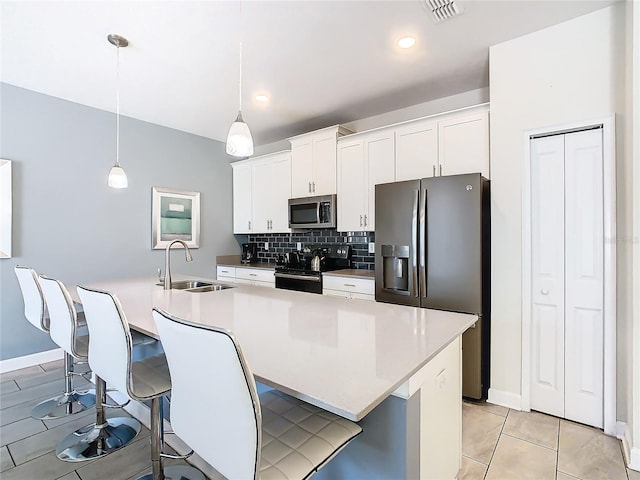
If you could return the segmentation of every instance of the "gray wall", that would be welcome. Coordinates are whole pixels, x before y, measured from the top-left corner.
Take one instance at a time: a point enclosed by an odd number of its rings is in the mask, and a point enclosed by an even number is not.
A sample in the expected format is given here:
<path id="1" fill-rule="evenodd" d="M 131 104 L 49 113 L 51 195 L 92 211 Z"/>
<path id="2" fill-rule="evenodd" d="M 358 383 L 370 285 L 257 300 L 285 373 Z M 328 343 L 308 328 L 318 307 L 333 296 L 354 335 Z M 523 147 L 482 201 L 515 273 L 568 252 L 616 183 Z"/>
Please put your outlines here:
<path id="1" fill-rule="evenodd" d="M 76 284 L 104 279 L 143 275 L 155 275 L 157 267 L 163 267 L 164 251 L 151 249 L 151 188 L 156 186 L 201 192 L 201 247 L 193 251 L 194 261 L 186 264 L 182 252 L 173 252 L 173 271 L 215 278 L 215 255 L 239 253 L 239 247 L 232 233 L 232 169 L 221 142 L 128 118 L 121 118 L 120 159 L 129 179 L 129 189 L 113 190 L 106 186 L 108 172 L 115 160 L 115 114 L 0 83 L 0 158 L 13 160 L 13 258 L 0 260 L 0 361 L 57 347 L 46 336 L 30 325 L 24 317 L 22 297 L 13 270 L 14 265 L 27 265 L 42 273 L 61 279 L 72 289 Z"/>

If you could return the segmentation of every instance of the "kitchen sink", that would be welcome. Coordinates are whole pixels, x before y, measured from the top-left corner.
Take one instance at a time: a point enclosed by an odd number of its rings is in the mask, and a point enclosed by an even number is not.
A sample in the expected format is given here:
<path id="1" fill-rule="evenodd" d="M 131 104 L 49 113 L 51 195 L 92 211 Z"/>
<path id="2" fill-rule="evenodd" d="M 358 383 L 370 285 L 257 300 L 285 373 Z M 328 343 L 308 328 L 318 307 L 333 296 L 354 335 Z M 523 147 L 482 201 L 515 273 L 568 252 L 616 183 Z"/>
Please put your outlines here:
<path id="1" fill-rule="evenodd" d="M 235 288 L 231 285 L 219 284 L 208 284 L 210 285 L 205 285 L 198 287 L 186 289 L 186 291 L 197 293 L 216 291 L 218 291 L 230 288 Z"/>
<path id="2" fill-rule="evenodd" d="M 235 287 L 233 285 L 221 284 L 206 281 L 198 280 L 181 280 L 172 282 L 172 289 L 183 290 L 195 293 L 199 293 L 217 291 Z M 163 286 L 163 283 L 157 283 L 158 286 Z"/>

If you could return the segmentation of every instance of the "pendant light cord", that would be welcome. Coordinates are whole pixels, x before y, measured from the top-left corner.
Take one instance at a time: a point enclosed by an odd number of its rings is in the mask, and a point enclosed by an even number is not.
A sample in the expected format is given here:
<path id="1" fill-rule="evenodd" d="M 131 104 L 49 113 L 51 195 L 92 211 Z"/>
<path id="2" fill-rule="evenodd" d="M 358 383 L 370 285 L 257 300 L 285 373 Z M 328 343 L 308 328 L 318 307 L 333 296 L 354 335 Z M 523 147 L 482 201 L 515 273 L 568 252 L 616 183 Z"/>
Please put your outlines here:
<path id="1" fill-rule="evenodd" d="M 242 1 L 240 1 L 239 4 L 240 27 L 239 28 L 240 35 L 239 50 L 239 111 L 241 111 L 242 105 Z"/>
<path id="2" fill-rule="evenodd" d="M 120 167 L 119 160 L 119 140 L 120 118 L 120 68 L 119 53 L 120 47 L 118 44 L 117 49 L 117 73 L 116 106 L 116 166 Z"/>

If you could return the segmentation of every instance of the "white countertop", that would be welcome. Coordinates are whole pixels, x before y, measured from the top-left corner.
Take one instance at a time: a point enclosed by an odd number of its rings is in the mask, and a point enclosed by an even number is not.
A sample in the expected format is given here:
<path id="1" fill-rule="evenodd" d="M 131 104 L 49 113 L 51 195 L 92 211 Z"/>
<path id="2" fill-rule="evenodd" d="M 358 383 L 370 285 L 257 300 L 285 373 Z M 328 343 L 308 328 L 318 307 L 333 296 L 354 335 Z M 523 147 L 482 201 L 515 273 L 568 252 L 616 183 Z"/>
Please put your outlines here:
<path id="1" fill-rule="evenodd" d="M 371 279 L 375 279 L 375 271 L 371 270 L 361 269 L 341 269 L 339 270 L 335 270 L 323 272 L 323 276 L 334 276 L 352 278 L 356 277 L 359 278 Z"/>
<path id="2" fill-rule="evenodd" d="M 374 302 L 357 302 L 347 299 L 286 290 L 242 285 L 216 292 L 198 293 L 176 290 L 164 290 L 153 277 L 91 283 L 88 287 L 110 291 L 118 297 L 131 326 L 157 338 L 157 331 L 151 312 L 152 307 L 159 307 L 179 317 L 202 324 L 226 328 L 236 335 L 257 380 L 349 419 L 360 420 L 453 340 L 477 320 L 477 316 Z M 174 281 L 182 277 L 174 274 Z"/>

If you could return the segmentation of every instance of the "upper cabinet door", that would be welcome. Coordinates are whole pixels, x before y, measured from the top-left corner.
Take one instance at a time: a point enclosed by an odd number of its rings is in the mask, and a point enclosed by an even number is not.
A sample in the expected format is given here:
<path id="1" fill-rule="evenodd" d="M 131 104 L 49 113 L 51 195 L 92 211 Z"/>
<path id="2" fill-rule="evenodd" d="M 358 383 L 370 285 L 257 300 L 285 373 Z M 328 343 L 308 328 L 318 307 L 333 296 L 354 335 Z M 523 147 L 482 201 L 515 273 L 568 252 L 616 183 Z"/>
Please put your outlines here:
<path id="1" fill-rule="evenodd" d="M 338 147 L 337 202 L 338 206 L 337 225 L 337 230 L 342 232 L 349 231 L 364 231 L 365 197 L 365 172 L 364 143 L 362 139 L 341 143 Z"/>
<path id="2" fill-rule="evenodd" d="M 291 197 L 294 198 L 304 197 L 312 195 L 313 167 L 313 145 L 311 136 L 309 136 L 291 141 Z M 334 180 L 335 178 L 335 166 L 334 168 Z"/>
<path id="3" fill-rule="evenodd" d="M 439 136 L 439 151 L 440 175 L 453 175 L 467 173 L 481 173 L 484 177 L 489 178 L 489 128 L 488 111 L 448 119 L 438 122 Z"/>
<path id="4" fill-rule="evenodd" d="M 268 162 L 257 162 L 252 166 L 253 188 L 252 192 L 253 230 L 254 233 L 268 233 L 270 230 L 270 223 L 272 211 L 272 206 L 273 188 L 271 174 L 271 164 Z"/>
<path id="5" fill-rule="evenodd" d="M 329 132 L 324 132 L 313 137 L 314 174 L 312 181 L 311 195 L 327 195 L 336 193 L 336 181 L 337 141 L 336 132 L 331 131 Z"/>
<path id="6" fill-rule="evenodd" d="M 270 176 L 271 174 L 271 191 L 270 206 L 271 210 L 270 219 L 271 220 L 270 229 L 270 233 L 289 233 L 290 229 L 288 223 L 288 201 L 291 196 L 291 158 L 289 153 L 284 153 L 281 157 L 275 160 L 271 165 Z"/>
<path id="7" fill-rule="evenodd" d="M 428 120 L 418 121 L 396 129 L 395 144 L 395 172 L 396 180 L 400 181 L 432 177 L 438 168 L 438 124 L 436 120 L 430 119 Z"/>
<path id="8" fill-rule="evenodd" d="M 395 179 L 395 153 L 394 130 L 387 130 L 365 137 L 364 143 L 366 163 L 366 195 L 367 207 L 364 214 L 363 231 L 375 231 L 375 185 L 383 183 L 393 182 Z"/>
<path id="9" fill-rule="evenodd" d="M 235 234 L 241 234 L 252 233 L 252 172 L 251 163 L 244 162 L 241 164 L 232 164 L 233 172 L 233 230 Z"/>

